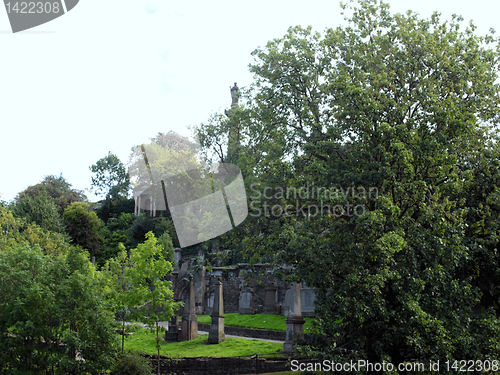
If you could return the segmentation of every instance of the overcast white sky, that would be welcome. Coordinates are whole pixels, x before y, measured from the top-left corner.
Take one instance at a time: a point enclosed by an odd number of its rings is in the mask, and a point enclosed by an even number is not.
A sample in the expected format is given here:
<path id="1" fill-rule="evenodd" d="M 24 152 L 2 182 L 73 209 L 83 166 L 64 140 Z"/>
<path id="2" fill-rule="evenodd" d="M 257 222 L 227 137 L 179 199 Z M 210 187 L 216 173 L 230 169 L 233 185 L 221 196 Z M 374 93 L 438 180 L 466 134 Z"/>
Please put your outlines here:
<path id="1" fill-rule="evenodd" d="M 229 107 L 231 100 L 229 88 L 236 81 L 240 87 L 249 85 L 252 79 L 247 67 L 252 61 L 251 52 L 271 39 L 283 36 L 290 25 L 311 25 L 318 31 L 343 23 L 338 0 L 310 1 L 272 0 L 234 1 L 98 0 L 80 0 L 79 4 L 66 15 L 46 24 L 24 32 L 12 34 L 6 12 L 0 8 L 0 122 L 1 148 L 0 200 L 12 200 L 18 192 L 42 180 L 44 176 L 62 174 L 76 188 L 85 190 L 90 187 L 91 174 L 88 167 L 112 150 L 126 163 L 131 147 L 147 141 L 158 133 L 173 130 L 188 136 L 187 126 L 202 123 L 213 113 Z M 483 35 L 492 27 L 500 33 L 500 3 L 496 0 L 455 1 L 423 0 L 417 2 L 390 0 L 392 11 L 403 12 L 410 8 L 427 18 L 436 9 L 448 20 L 453 13 L 461 14 L 467 21 L 473 19 Z M 97 199 L 87 191 L 90 200 Z"/>

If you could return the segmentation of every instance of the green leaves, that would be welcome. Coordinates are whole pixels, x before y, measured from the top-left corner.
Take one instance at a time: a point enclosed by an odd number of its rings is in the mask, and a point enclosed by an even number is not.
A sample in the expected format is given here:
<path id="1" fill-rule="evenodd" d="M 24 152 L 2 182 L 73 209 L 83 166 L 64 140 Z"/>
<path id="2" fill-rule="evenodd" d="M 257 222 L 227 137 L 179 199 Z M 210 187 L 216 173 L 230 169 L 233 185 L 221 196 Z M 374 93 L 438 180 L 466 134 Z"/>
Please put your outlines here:
<path id="1" fill-rule="evenodd" d="M 0 252 L 0 281 L 3 287 L 0 293 L 0 332 L 0 361 L 3 370 L 10 372 L 19 371 L 29 373 L 36 373 L 54 368 L 58 374 L 67 374 L 76 371 L 92 374 L 102 373 L 103 369 L 108 368 L 115 349 L 115 336 L 111 325 L 113 317 L 105 308 L 98 277 L 88 258 L 74 248 L 66 254 L 56 258 L 43 254 L 40 248 L 18 245 L 12 249 Z"/>
<path id="2" fill-rule="evenodd" d="M 389 5 L 372 0 L 361 0 L 344 6 L 348 26 L 327 29 L 323 34 L 314 33 L 311 28 L 291 27 L 282 38 L 275 39 L 256 51 L 250 69 L 256 79 L 246 92 L 246 106 L 239 111 L 241 142 L 245 146 L 242 169 L 248 187 L 252 190 L 251 214 L 244 224 L 224 237 L 228 248 L 237 248 L 257 261 L 272 259 L 286 271 L 287 281 L 300 280 L 317 289 L 316 307 L 324 337 L 309 347 L 317 350 L 317 357 L 344 361 L 355 357 L 396 363 L 412 360 L 481 358 L 498 357 L 498 317 L 500 286 L 498 250 L 499 238 L 498 151 L 496 129 L 500 112 L 500 91 L 497 83 L 500 59 L 498 38 L 476 36 L 474 26 L 463 26 L 460 16 L 444 23 L 437 12 L 427 20 L 410 11 L 405 14 L 390 14 Z M 361 205 L 363 209 L 352 215 L 329 213 L 318 215 L 263 215 L 264 203 L 283 208 L 298 205 Z M 377 193 L 360 197 L 345 195 L 314 197 L 263 197 L 263 192 L 309 186 L 326 189 L 360 187 Z M 209 134 L 217 134 L 215 124 Z"/>
<path id="3" fill-rule="evenodd" d="M 120 197 L 126 197 L 130 188 L 130 182 L 128 172 L 124 165 L 115 154 L 109 152 L 107 156 L 98 160 L 95 164 L 90 167 L 91 172 L 94 173 L 91 184 L 97 194 L 105 195 L 109 200 L 115 200 Z"/>

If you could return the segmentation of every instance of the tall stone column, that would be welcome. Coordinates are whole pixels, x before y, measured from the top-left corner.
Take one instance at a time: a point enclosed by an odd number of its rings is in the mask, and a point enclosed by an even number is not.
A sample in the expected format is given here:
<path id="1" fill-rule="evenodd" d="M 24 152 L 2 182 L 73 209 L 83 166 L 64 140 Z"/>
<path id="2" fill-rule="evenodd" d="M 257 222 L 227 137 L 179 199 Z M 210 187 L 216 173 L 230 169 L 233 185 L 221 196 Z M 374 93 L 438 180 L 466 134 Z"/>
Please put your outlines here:
<path id="1" fill-rule="evenodd" d="M 223 294 L 223 290 L 221 282 L 219 278 L 215 284 L 215 292 L 213 310 L 211 316 L 211 323 L 208 341 L 209 344 L 218 344 L 225 340 L 224 325 L 224 321 Z"/>
<path id="2" fill-rule="evenodd" d="M 181 332 L 179 336 L 179 341 L 187 341 L 192 340 L 198 337 L 198 327 L 197 316 L 195 313 L 195 295 L 194 280 L 192 275 L 189 275 L 188 279 L 189 281 L 186 292 L 187 298 L 186 304 L 184 307 L 184 311 L 181 323 Z"/>
<path id="3" fill-rule="evenodd" d="M 302 318 L 301 295 L 301 283 L 294 283 L 294 301 L 293 314 L 290 309 L 288 317 L 286 321 L 287 326 L 286 333 L 285 341 L 283 349 L 283 353 L 289 355 L 293 355 L 293 345 L 296 339 L 303 339 L 304 335 L 304 330 L 303 326 L 306 321 Z"/>

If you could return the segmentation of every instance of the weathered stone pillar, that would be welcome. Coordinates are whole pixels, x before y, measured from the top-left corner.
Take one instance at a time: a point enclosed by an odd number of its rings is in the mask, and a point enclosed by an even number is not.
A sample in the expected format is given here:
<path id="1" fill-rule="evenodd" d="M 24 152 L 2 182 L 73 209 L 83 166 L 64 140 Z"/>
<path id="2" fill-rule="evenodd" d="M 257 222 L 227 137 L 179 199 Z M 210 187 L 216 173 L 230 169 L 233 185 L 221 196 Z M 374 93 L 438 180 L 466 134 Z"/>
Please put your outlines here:
<path id="1" fill-rule="evenodd" d="M 303 339 L 304 335 L 304 330 L 303 326 L 305 322 L 302 316 L 301 309 L 301 287 L 300 283 L 294 283 L 294 303 L 293 314 L 290 309 L 288 317 L 286 321 L 287 325 L 285 341 L 283 349 L 283 353 L 289 355 L 293 355 L 293 345 L 296 339 Z"/>
<path id="2" fill-rule="evenodd" d="M 223 294 L 223 290 L 221 282 L 219 278 L 215 284 L 215 294 L 213 308 L 211 316 L 211 323 L 208 341 L 209 344 L 218 344 L 225 340 L 224 325 L 224 321 Z"/>
<path id="3" fill-rule="evenodd" d="M 179 337 L 179 341 L 187 341 L 192 340 L 198 337 L 198 326 L 197 317 L 195 313 L 195 295 L 194 280 L 192 275 L 189 275 L 188 279 L 189 281 L 186 293 L 187 299 L 186 303 L 184 307 L 184 311 L 181 323 L 181 331 Z"/>

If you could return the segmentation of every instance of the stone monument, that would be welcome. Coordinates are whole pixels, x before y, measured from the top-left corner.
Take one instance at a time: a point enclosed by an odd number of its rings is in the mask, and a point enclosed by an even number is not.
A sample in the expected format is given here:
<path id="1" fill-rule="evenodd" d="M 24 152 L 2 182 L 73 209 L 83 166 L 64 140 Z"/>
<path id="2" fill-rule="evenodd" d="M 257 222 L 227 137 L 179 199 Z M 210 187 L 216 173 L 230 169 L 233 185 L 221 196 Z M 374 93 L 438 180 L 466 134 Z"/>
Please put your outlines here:
<path id="1" fill-rule="evenodd" d="M 212 313 L 211 316 L 211 323 L 208 341 L 209 344 L 218 344 L 225 340 L 224 325 L 224 317 L 223 296 L 223 292 L 222 283 L 219 277 L 215 285 L 215 294 Z"/>
<path id="2" fill-rule="evenodd" d="M 304 335 L 304 330 L 303 326 L 305 322 L 302 317 L 301 296 L 301 283 L 294 283 L 294 301 L 293 312 L 289 309 L 289 314 L 286 322 L 287 326 L 286 331 L 285 341 L 283 349 L 283 353 L 287 355 L 293 355 L 293 346 L 295 339 L 303 339 Z"/>
<path id="3" fill-rule="evenodd" d="M 275 314 L 276 312 L 276 289 L 277 291 L 276 283 L 273 282 L 272 285 L 269 286 L 265 288 L 264 301 L 264 313 Z"/>
<path id="4" fill-rule="evenodd" d="M 240 295 L 239 306 L 239 313 L 242 314 L 254 314 L 254 308 L 252 307 L 253 293 L 253 289 L 247 286 L 245 286 L 242 290 Z"/>
<path id="5" fill-rule="evenodd" d="M 195 293 L 194 280 L 193 275 L 190 274 L 188 277 L 188 284 L 186 292 L 186 302 L 181 323 L 181 331 L 179 337 L 179 341 L 187 341 L 192 340 L 198 337 L 198 325 L 197 316 L 195 313 Z"/>

